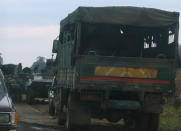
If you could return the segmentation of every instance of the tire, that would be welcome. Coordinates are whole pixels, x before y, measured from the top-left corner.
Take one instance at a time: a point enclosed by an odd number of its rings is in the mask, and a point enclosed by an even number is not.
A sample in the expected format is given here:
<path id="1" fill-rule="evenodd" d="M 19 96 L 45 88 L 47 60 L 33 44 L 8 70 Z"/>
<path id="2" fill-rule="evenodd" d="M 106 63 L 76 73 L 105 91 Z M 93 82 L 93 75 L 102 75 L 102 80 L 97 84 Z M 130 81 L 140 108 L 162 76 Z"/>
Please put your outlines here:
<path id="1" fill-rule="evenodd" d="M 125 122 L 124 129 L 122 130 L 127 131 L 139 131 L 138 123 L 139 123 L 138 117 L 128 116 L 127 115 L 124 119 L 124 124 Z"/>
<path id="2" fill-rule="evenodd" d="M 66 127 L 68 131 L 88 131 L 88 129 L 90 125 L 90 116 L 88 112 L 88 110 L 87 112 L 83 106 L 83 102 L 82 104 L 77 98 L 76 95 L 72 94 L 74 95 L 70 95 L 68 101 L 67 111 L 66 116 L 66 122 L 65 127 Z"/>
<path id="3" fill-rule="evenodd" d="M 119 111 L 111 110 L 110 110 L 106 113 L 106 115 L 107 113 L 106 118 L 109 122 L 115 123 L 119 121 L 120 121 L 121 118 L 120 113 Z"/>
<path id="4" fill-rule="evenodd" d="M 56 115 L 55 114 L 55 108 L 53 102 L 53 100 L 50 100 L 49 103 L 49 114 L 52 116 Z"/>
<path id="5" fill-rule="evenodd" d="M 67 128 L 67 131 L 88 131 L 89 127 L 89 125 L 79 125 L 75 124 L 72 122 L 73 118 L 73 114 L 72 116 L 73 112 L 72 114 L 71 111 L 68 111 L 66 117 L 67 115 L 66 119 L 66 123 L 65 127 Z"/>
<path id="6" fill-rule="evenodd" d="M 59 97 L 58 102 L 59 100 L 58 104 L 59 103 L 57 108 L 56 106 L 56 111 L 57 121 L 59 125 L 65 125 L 66 119 L 66 115 L 64 111 L 63 113 L 63 102 L 62 98 L 63 100 L 62 95 L 62 88 L 61 87 L 59 91 L 59 95 L 58 99 Z"/>
<path id="7" fill-rule="evenodd" d="M 68 109 L 69 110 L 66 115 L 66 122 L 65 126 L 67 130 L 68 131 L 77 131 L 78 130 L 78 126 L 77 126 L 71 122 L 71 118 L 72 120 L 70 110 Z"/>
<path id="8" fill-rule="evenodd" d="M 127 131 L 158 131 L 159 123 L 159 114 L 157 113 L 148 113 L 140 112 L 142 113 L 137 113 L 134 115 L 128 116 L 124 118 L 125 125 L 124 130 Z"/>
<path id="9" fill-rule="evenodd" d="M 138 131 L 146 131 L 144 130 L 149 131 L 158 131 L 159 123 L 159 113 L 141 113 L 141 118 L 140 118 L 138 127 Z"/>
<path id="10" fill-rule="evenodd" d="M 150 124 L 151 122 L 150 127 L 150 131 L 158 131 L 159 125 L 159 114 L 157 113 L 151 113 L 150 116 Z"/>
<path id="11" fill-rule="evenodd" d="M 59 125 L 65 125 L 66 120 L 65 115 L 65 113 L 61 111 L 58 110 L 57 113 L 57 121 Z"/>

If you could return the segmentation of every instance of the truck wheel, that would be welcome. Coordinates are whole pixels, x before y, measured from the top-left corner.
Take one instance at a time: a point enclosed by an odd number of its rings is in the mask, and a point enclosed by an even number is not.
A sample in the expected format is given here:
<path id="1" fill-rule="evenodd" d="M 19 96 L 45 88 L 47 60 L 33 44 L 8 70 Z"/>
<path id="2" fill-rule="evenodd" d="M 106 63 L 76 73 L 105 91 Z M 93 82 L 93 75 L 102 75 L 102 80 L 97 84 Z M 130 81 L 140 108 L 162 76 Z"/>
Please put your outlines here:
<path id="1" fill-rule="evenodd" d="M 159 113 L 141 113 L 141 117 L 140 117 L 138 129 L 140 129 L 137 131 L 146 131 L 144 130 L 149 131 L 158 131 L 159 123 Z"/>
<path id="2" fill-rule="evenodd" d="M 138 127 L 138 118 L 136 117 L 130 116 L 128 116 L 124 118 L 124 124 L 125 122 L 124 129 L 126 131 L 145 131 L 143 130 L 139 130 Z"/>
<path id="3" fill-rule="evenodd" d="M 56 113 L 59 126 L 60 125 L 64 125 L 66 121 L 66 116 L 64 111 L 63 113 L 63 97 L 62 96 L 63 92 L 62 88 L 61 87 L 59 91 L 59 95 L 58 99 L 59 97 L 58 106 L 56 109 Z"/>
<path id="4" fill-rule="evenodd" d="M 75 116 L 80 115 L 82 114 L 75 114 L 69 110 L 67 113 L 66 121 L 66 125 L 65 125 L 68 131 L 88 131 L 89 127 L 90 124 L 85 124 L 85 122 L 82 126 L 79 122 L 79 124 L 76 123 L 73 117 L 77 117 Z"/>
<path id="5" fill-rule="evenodd" d="M 83 105 L 84 105 L 84 104 L 80 102 L 79 97 L 76 97 L 76 95 L 70 95 L 68 100 L 68 104 L 66 116 L 66 125 L 65 125 L 68 130 L 71 131 L 77 131 L 75 130 L 83 131 L 87 131 L 90 125 L 90 117 L 91 119 L 89 112 L 87 111 L 86 110 Z"/>
<path id="6" fill-rule="evenodd" d="M 121 118 L 120 113 L 119 111 L 111 110 L 110 110 L 106 113 L 106 117 L 109 122 L 111 122 L 115 123 L 119 121 L 120 121 Z"/>
<path id="7" fill-rule="evenodd" d="M 66 115 L 66 125 L 65 125 L 68 131 L 77 131 L 78 127 L 74 124 L 72 122 L 72 116 L 70 112 L 70 110 L 69 110 Z"/>
<path id="8" fill-rule="evenodd" d="M 148 131 L 157 131 L 159 127 L 159 114 L 157 113 L 151 113 L 150 116 L 150 130 Z"/>
<path id="9" fill-rule="evenodd" d="M 63 112 L 59 110 L 58 109 L 57 114 L 58 124 L 60 125 L 64 125 L 66 121 L 66 118 L 64 117 L 66 117 L 64 112 Z"/>

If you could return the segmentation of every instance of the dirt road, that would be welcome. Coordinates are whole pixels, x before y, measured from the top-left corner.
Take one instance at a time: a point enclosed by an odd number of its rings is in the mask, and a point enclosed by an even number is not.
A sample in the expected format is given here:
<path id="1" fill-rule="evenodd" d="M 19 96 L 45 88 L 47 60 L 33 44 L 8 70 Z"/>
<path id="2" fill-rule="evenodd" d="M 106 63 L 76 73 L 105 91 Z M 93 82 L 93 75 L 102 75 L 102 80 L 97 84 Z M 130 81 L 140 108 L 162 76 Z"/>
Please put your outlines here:
<path id="1" fill-rule="evenodd" d="M 17 103 L 19 104 L 15 104 L 16 109 L 19 117 L 18 131 L 61 131 L 59 130 L 63 131 L 63 127 L 58 126 L 56 121 L 57 120 L 48 115 L 48 105 L 46 104 L 39 104 L 31 105 L 23 104 Z"/>
<path id="2" fill-rule="evenodd" d="M 29 105 L 21 103 L 17 103 L 19 104 L 15 104 L 19 118 L 18 131 L 66 131 L 64 127 L 62 126 L 57 125 L 57 120 L 49 115 L 48 112 L 48 104 L 39 104 Z M 113 124 L 109 123 L 104 120 L 102 121 L 96 120 L 92 120 L 92 123 L 90 128 L 89 131 L 98 131 L 102 130 L 107 131 L 121 131 L 121 127 L 120 124 Z"/>

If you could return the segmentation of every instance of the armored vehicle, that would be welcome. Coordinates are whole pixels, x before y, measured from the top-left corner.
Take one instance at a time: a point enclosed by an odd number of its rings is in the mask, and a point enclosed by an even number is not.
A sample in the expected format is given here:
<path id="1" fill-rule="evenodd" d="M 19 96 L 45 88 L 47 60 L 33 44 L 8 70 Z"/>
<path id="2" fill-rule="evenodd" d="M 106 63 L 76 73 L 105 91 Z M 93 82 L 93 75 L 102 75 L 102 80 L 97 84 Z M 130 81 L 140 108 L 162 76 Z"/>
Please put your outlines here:
<path id="1" fill-rule="evenodd" d="M 38 100 L 41 99 L 45 100 L 47 99 L 48 101 L 48 90 L 50 87 L 52 83 L 52 80 L 46 79 L 40 79 L 36 80 L 32 80 L 32 82 L 26 87 L 27 97 L 27 103 L 29 104 L 33 104 L 37 98 Z"/>
<path id="2" fill-rule="evenodd" d="M 159 123 L 159 115 L 162 111 L 162 107 L 164 103 L 164 98 L 174 95 L 175 91 L 175 77 L 176 67 L 178 63 L 178 41 L 179 19 L 179 13 L 175 12 L 171 12 L 150 8 L 128 7 L 80 7 L 60 22 L 61 29 L 58 40 L 54 40 L 53 49 L 53 53 L 57 53 L 56 60 L 57 71 L 56 76 L 56 84 L 55 101 L 56 99 L 55 109 L 59 124 L 65 124 L 66 128 L 73 131 L 79 128 L 83 129 L 88 128 L 91 122 L 91 118 L 106 119 L 111 122 L 117 122 L 123 118 L 126 129 L 140 131 L 157 131 Z"/>

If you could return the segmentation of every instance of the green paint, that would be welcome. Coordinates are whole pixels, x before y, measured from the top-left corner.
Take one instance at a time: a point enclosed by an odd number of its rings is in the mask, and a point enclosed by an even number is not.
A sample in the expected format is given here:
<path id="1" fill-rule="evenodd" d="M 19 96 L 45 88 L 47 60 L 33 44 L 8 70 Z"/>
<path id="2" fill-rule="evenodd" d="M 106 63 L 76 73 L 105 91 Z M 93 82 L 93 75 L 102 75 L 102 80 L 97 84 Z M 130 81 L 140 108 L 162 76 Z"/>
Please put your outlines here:
<path id="1" fill-rule="evenodd" d="M 81 72 L 80 72 L 82 76 L 85 76 L 90 77 L 94 76 L 95 67 L 97 67 L 95 65 L 85 64 L 83 65 L 81 65 Z"/>

